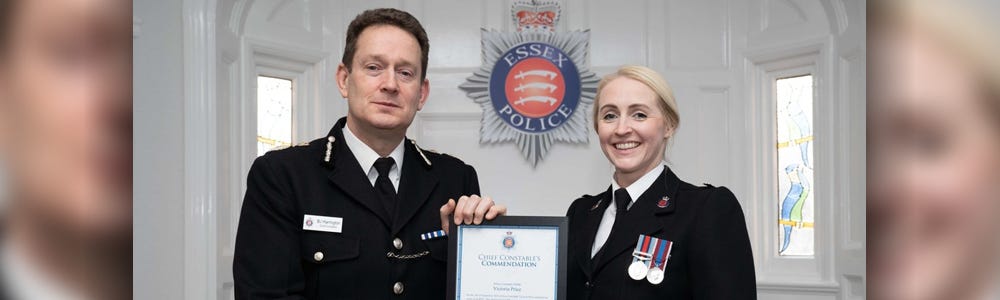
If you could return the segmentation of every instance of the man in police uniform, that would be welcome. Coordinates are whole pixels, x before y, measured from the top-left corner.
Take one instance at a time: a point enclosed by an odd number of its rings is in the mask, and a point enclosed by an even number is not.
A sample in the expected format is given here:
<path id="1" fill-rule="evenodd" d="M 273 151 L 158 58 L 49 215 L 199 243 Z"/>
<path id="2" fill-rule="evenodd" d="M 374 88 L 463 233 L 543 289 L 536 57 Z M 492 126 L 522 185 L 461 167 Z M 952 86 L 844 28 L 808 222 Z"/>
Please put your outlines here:
<path id="1" fill-rule="evenodd" d="M 257 159 L 251 167 L 236 240 L 233 272 L 237 299 L 307 298 L 312 299 L 443 299 L 445 290 L 447 240 L 443 238 L 421 240 L 421 234 L 440 230 L 453 217 L 456 222 L 477 223 L 504 213 L 506 209 L 486 198 L 462 196 L 480 194 L 475 169 L 456 158 L 423 150 L 405 136 L 406 130 L 427 99 L 430 83 L 425 79 L 429 46 L 426 34 L 419 22 L 408 13 L 393 9 L 376 9 L 363 12 L 349 26 L 343 59 L 337 71 L 337 82 L 342 95 L 348 102 L 348 115 L 337 122 L 327 136 L 304 145 L 271 152 Z"/>

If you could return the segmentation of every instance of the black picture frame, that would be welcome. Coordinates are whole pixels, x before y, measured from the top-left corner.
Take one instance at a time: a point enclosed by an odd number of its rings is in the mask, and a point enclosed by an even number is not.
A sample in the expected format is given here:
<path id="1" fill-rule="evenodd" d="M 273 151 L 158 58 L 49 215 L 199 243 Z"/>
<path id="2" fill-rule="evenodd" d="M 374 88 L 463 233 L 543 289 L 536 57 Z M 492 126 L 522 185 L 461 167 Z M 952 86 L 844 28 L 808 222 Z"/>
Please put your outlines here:
<path id="1" fill-rule="evenodd" d="M 557 300 L 566 300 L 567 258 L 568 236 L 568 221 L 566 217 L 556 216 L 502 216 L 493 220 L 484 222 L 479 225 L 449 224 L 448 270 L 446 299 L 453 300 L 458 298 L 457 283 L 458 279 L 458 263 L 459 227 L 474 227 L 487 225 L 491 227 L 499 226 L 538 227 L 556 228 L 558 232 L 558 240 L 554 241 L 558 256 L 556 269 L 558 273 L 556 287 Z"/>

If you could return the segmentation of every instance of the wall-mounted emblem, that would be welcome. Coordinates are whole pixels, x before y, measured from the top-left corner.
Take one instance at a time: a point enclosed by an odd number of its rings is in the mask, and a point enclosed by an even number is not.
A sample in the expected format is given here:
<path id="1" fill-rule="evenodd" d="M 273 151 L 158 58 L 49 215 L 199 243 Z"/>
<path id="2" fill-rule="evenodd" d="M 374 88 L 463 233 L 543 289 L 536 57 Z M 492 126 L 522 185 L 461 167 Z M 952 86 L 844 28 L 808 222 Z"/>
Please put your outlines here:
<path id="1" fill-rule="evenodd" d="M 592 104 L 599 78 L 586 67 L 589 48 L 589 30 L 578 30 L 567 32 L 556 32 L 556 27 L 560 11 L 558 1 L 515 1 L 512 6 L 512 16 L 517 28 L 516 33 L 482 29 L 482 45 L 483 65 L 459 87 L 483 109 L 480 140 L 481 145 L 515 142 L 529 164 L 536 166 L 544 158 L 555 142 L 587 144 L 588 140 L 588 127 L 587 116 Z"/>

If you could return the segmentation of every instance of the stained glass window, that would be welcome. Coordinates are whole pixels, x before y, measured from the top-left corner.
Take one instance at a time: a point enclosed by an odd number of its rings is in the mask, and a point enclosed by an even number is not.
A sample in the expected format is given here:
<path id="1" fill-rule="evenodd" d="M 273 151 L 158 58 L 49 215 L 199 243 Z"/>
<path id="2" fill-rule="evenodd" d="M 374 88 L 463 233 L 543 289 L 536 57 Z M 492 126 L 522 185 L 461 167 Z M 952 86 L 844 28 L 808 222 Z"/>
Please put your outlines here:
<path id="1" fill-rule="evenodd" d="M 776 109 L 777 163 L 776 170 L 778 186 L 778 254 L 782 256 L 814 256 L 814 197 L 813 188 L 814 184 L 813 133 L 813 75 L 803 75 L 778 79 L 775 84 L 777 105 Z"/>
<path id="2" fill-rule="evenodd" d="M 289 146 L 291 144 L 292 126 L 292 80 L 262 76 L 258 76 L 257 81 L 257 156 L 263 155 L 269 151 Z"/>

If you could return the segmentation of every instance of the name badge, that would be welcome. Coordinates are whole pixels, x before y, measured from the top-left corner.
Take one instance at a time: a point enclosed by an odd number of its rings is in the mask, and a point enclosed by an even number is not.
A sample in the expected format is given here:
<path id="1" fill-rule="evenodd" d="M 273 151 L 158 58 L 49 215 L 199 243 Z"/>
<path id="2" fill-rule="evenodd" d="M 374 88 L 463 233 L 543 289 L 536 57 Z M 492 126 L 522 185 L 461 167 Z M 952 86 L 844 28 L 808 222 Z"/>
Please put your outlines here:
<path id="1" fill-rule="evenodd" d="M 339 217 L 334 217 L 311 215 L 305 214 L 303 220 L 303 230 L 321 231 L 323 232 L 342 233 L 343 218 Z"/>

